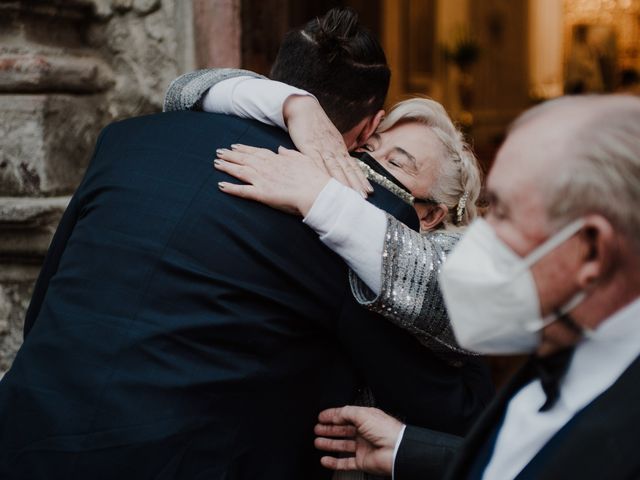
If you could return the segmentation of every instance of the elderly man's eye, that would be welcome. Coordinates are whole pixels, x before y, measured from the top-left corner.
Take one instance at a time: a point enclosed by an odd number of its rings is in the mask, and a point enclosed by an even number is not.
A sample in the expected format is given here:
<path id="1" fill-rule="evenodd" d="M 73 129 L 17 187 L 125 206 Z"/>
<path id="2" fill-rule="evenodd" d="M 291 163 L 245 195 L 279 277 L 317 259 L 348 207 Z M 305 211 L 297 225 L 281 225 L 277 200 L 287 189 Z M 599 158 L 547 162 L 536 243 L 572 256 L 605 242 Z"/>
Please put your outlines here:
<path id="1" fill-rule="evenodd" d="M 500 220 L 498 221 L 505 220 L 507 217 L 507 213 L 503 207 L 499 205 L 491 204 L 488 209 L 486 215 L 488 217 L 492 217 L 496 220 Z"/>

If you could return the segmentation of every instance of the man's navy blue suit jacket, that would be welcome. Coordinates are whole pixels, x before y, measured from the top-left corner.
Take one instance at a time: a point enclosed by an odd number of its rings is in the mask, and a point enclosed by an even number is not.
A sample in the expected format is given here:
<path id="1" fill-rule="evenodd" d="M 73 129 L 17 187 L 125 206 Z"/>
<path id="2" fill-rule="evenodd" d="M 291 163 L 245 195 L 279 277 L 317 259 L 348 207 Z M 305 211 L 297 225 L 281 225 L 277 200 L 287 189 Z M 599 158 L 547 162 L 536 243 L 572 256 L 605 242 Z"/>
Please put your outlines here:
<path id="1" fill-rule="evenodd" d="M 436 358 L 404 332 L 354 304 L 348 285 L 347 268 L 298 218 L 219 192 L 217 182 L 229 178 L 212 167 L 216 149 L 238 142 L 274 149 L 292 144 L 284 133 L 250 120 L 196 112 L 173 112 L 131 119 L 108 126 L 100 136 L 93 159 L 58 228 L 32 298 L 25 325 L 25 342 L 0 386 L 0 479 L 260 479 L 306 479 L 327 477 L 313 448 L 313 425 L 320 409 L 350 403 L 359 384 L 371 385 L 380 405 L 414 424 L 462 434 L 487 400 L 485 370 L 472 361 L 466 369 L 453 368 Z M 379 187 L 371 199 L 403 221 L 416 224 L 413 210 Z"/>

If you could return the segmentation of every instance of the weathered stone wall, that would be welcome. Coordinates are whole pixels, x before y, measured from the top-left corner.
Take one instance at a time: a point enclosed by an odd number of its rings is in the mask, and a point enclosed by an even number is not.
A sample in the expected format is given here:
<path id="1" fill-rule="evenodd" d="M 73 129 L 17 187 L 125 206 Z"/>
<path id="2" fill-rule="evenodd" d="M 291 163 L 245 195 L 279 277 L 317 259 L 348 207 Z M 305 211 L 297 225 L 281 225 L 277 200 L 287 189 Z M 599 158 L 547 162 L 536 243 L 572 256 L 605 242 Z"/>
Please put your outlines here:
<path id="1" fill-rule="evenodd" d="M 194 68 L 195 52 L 191 1 L 181 0 L 37 0 L 14 1 L 0 0 L 0 376 L 9 366 L 22 339 L 22 325 L 30 294 L 52 235 L 71 194 L 81 179 L 99 130 L 114 119 L 160 111 L 164 92 L 169 82 L 179 73 Z"/>

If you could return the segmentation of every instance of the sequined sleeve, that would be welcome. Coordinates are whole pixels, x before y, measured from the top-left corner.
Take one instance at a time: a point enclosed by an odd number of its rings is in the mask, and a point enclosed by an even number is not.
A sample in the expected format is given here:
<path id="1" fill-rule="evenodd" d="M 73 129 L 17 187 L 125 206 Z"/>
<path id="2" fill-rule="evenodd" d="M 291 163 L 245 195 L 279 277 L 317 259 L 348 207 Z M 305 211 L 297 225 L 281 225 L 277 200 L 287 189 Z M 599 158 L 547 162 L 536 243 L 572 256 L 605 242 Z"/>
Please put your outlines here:
<path id="1" fill-rule="evenodd" d="M 353 271 L 349 274 L 352 291 L 357 301 L 369 309 L 378 313 L 408 332 L 435 353 L 443 355 L 454 353 L 471 354 L 458 345 L 453 334 L 438 283 L 438 273 L 448 254 L 460 238 L 460 233 L 437 231 L 421 234 L 412 230 L 388 214 L 388 225 L 383 249 L 381 291 L 377 296 L 361 281 Z"/>

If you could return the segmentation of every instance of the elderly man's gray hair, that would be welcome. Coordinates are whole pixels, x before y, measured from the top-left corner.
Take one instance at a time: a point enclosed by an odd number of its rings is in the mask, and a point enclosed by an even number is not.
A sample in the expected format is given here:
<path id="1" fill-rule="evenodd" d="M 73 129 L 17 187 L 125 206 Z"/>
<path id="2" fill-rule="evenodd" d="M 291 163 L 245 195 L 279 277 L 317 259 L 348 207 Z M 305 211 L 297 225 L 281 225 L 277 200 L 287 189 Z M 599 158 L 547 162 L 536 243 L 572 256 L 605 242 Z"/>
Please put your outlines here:
<path id="1" fill-rule="evenodd" d="M 572 112 L 571 118 L 576 122 L 567 128 L 566 146 L 564 150 L 568 158 L 553 175 L 548 175 L 548 182 L 544 187 L 549 218 L 553 224 L 560 226 L 570 220 L 591 213 L 600 213 L 640 248 L 640 98 L 624 95 L 594 95 L 586 96 L 565 97 L 542 104 L 526 112 L 514 122 L 511 131 L 516 130 L 542 117 L 552 125 L 555 117 L 557 122 L 568 117 L 561 113 Z"/>

